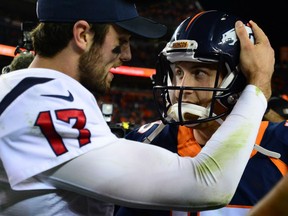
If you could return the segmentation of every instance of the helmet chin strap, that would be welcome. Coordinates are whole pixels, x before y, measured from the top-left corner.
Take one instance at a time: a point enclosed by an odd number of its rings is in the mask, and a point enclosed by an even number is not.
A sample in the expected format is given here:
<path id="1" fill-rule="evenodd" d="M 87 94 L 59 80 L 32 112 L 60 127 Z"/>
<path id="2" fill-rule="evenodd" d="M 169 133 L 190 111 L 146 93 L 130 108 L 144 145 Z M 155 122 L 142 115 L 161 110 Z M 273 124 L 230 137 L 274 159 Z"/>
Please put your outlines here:
<path id="1" fill-rule="evenodd" d="M 181 112 L 182 116 L 181 116 L 184 121 L 187 121 L 192 120 L 185 117 L 187 116 L 191 116 L 191 115 L 200 117 L 197 119 L 199 120 L 205 118 L 207 118 L 209 115 L 210 109 L 209 107 L 205 108 L 205 107 L 194 104 L 188 103 L 181 103 Z M 172 119 L 176 121 L 179 121 L 179 111 L 178 107 L 179 107 L 178 103 L 176 103 L 171 106 L 168 111 L 168 116 Z M 219 118 L 214 121 L 216 121 L 220 124 L 224 123 L 222 122 L 224 121 L 220 118 Z M 187 125 L 185 126 L 191 127 L 199 124 L 200 123 L 197 123 L 193 124 Z M 217 115 L 213 113 L 213 117 Z"/>
<path id="2" fill-rule="evenodd" d="M 209 108 L 206 108 L 198 105 L 187 103 L 183 103 L 181 104 L 182 114 L 182 119 L 185 120 L 190 120 L 185 118 L 185 114 L 191 114 L 200 117 L 197 119 L 200 119 L 208 116 L 209 110 Z M 166 125 L 162 122 L 161 122 L 157 128 L 148 136 L 145 138 L 143 142 L 146 143 L 151 143 L 156 136 L 163 130 Z M 168 117 L 165 118 L 169 121 L 173 119 L 174 120 L 179 121 L 178 108 L 178 103 L 175 104 L 169 108 L 168 113 Z M 192 127 L 197 125 L 200 123 L 196 123 L 194 124 L 184 125 L 187 127 Z M 224 123 L 222 122 L 224 121 L 220 118 L 215 120 L 216 121 L 220 124 Z"/>

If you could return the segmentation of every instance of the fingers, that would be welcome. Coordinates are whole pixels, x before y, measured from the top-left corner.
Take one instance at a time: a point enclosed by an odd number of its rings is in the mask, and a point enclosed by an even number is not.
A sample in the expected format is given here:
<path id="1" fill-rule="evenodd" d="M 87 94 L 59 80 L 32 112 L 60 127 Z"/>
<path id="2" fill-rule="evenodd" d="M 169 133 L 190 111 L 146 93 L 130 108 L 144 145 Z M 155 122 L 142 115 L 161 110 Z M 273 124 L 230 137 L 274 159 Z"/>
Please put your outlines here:
<path id="1" fill-rule="evenodd" d="M 256 86 L 262 90 L 267 99 L 271 96 L 271 79 L 274 69 L 275 60 L 273 47 L 272 49 L 268 38 L 261 28 L 253 21 L 249 21 L 249 25 L 252 29 L 254 36 L 254 43 L 249 38 L 249 36 L 244 24 L 240 21 L 235 22 L 235 30 L 238 37 L 240 41 L 240 68 L 243 73 L 247 79 L 247 83 L 252 84 Z"/>
<path id="2" fill-rule="evenodd" d="M 251 43 L 252 44 L 250 40 L 248 36 L 248 34 L 242 21 L 237 21 L 235 24 L 235 30 L 238 37 L 240 41 L 241 46 L 243 44 L 249 43 L 247 44 Z M 250 42 L 248 42 L 249 40 Z"/>
<path id="3" fill-rule="evenodd" d="M 250 20 L 249 23 L 249 25 L 252 29 L 254 36 L 255 40 L 255 44 L 266 43 L 264 44 L 270 45 L 269 39 L 263 31 L 254 21 Z M 248 40 L 250 40 L 246 29 L 245 30 L 245 26 L 242 21 L 237 21 L 235 24 L 235 29 L 237 36 L 238 36 L 241 43 L 246 45 L 249 44 L 252 42 L 248 43 Z"/>
<path id="4" fill-rule="evenodd" d="M 250 20 L 249 23 L 253 31 L 255 39 L 255 44 L 263 43 L 267 43 L 267 45 L 270 45 L 269 39 L 268 38 L 261 28 L 257 25 L 254 21 Z"/>

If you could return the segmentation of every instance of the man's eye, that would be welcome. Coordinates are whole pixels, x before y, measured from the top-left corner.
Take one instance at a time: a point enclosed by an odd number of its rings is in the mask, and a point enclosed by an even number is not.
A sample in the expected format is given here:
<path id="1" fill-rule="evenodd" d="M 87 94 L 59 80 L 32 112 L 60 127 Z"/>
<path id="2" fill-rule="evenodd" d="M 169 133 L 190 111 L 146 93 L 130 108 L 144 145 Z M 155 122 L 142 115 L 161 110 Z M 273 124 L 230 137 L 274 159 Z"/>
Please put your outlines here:
<path id="1" fill-rule="evenodd" d="M 179 69 L 176 69 L 175 72 L 175 76 L 181 77 L 182 75 L 183 77 L 183 71 Z"/>
<path id="2" fill-rule="evenodd" d="M 208 76 L 207 73 L 206 73 L 202 70 L 197 70 L 195 73 L 195 77 L 207 77 Z"/>
<path id="3" fill-rule="evenodd" d="M 113 50 L 112 48 L 112 53 L 116 54 L 120 54 L 121 52 L 121 46 L 119 45 L 120 46 L 116 46 Z"/>

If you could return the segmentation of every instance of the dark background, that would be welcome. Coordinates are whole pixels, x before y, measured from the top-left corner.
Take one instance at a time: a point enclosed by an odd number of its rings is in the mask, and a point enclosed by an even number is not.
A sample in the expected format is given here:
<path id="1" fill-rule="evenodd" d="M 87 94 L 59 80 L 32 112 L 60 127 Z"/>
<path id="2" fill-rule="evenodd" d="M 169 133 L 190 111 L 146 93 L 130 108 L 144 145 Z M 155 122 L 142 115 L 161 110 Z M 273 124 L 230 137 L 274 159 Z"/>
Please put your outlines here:
<path id="1" fill-rule="evenodd" d="M 288 1 L 284 0 L 262 1 L 254 0 L 200 0 L 202 6 L 206 9 L 216 9 L 221 10 L 228 11 L 245 18 L 254 20 L 264 31 L 269 38 L 271 43 L 273 47 L 276 51 L 278 56 L 278 50 L 280 46 L 288 46 Z"/>
<path id="2" fill-rule="evenodd" d="M 274 95 L 288 94 L 288 60 L 283 67 L 279 67 L 279 48 L 283 46 L 288 46 L 288 5 L 287 0 L 259 1 L 259 0 L 201 0 L 196 1 L 192 0 L 131 0 L 136 2 L 137 7 L 140 14 L 168 25 L 168 33 L 172 33 L 182 20 L 188 16 L 194 15 L 199 10 L 219 10 L 237 15 L 246 19 L 252 19 L 262 28 L 269 38 L 272 46 L 275 50 L 276 58 L 276 64 L 272 87 Z M 98 103 L 114 103 L 113 120 L 111 121 L 115 123 L 127 121 L 136 125 L 154 121 L 156 116 L 155 109 L 152 104 L 152 84 L 149 78 L 136 77 L 132 76 L 115 75 L 112 85 L 113 91 L 105 98 L 97 98 Z M 32 21 L 37 22 L 36 13 L 36 0 L 0 0 L 0 44 L 4 44 L 12 46 L 17 46 L 22 39 L 21 22 Z M 132 58 L 131 65 L 142 67 L 154 67 L 154 62 L 161 48 L 164 43 L 151 43 L 135 41 L 138 43 L 131 44 Z M 13 58 L 0 55 L 0 69 L 5 66 L 11 63 Z M 119 104 L 119 97 L 121 103 Z"/>
<path id="3" fill-rule="evenodd" d="M 265 32 L 269 38 L 272 45 L 275 50 L 276 56 L 276 60 L 278 59 L 279 47 L 284 46 L 288 46 L 288 4 L 286 0 L 261 1 L 257 0 L 199 0 L 200 5 L 202 6 L 203 10 L 215 9 L 233 13 L 242 17 L 245 18 L 254 20 Z M 0 6 L 0 17 L 8 17 L 13 20 L 28 21 L 36 20 L 35 5 L 36 0 L 2 0 Z M 183 4 L 187 4 L 185 0 L 135 0 L 147 5 L 152 4 L 156 2 L 175 2 L 180 3 L 183 1 Z M 0 35 L 4 33 L 2 31 L 0 28 Z M 0 37 L 0 43 L 5 43 L 5 41 L 1 41 Z"/>

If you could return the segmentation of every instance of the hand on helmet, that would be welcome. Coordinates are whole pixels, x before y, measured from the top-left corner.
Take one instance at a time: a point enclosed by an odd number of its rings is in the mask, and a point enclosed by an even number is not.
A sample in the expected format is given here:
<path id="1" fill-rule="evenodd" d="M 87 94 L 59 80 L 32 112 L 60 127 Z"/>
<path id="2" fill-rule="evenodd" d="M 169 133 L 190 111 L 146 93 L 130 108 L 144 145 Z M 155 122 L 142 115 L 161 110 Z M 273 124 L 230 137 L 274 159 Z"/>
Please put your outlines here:
<path id="1" fill-rule="evenodd" d="M 237 21 L 235 25 L 235 29 L 238 37 L 240 41 L 241 52 L 240 53 L 240 66 L 242 71 L 245 75 L 249 84 L 252 84 L 258 87 L 263 93 L 268 100 L 271 95 L 271 80 L 274 70 L 275 56 L 274 51 L 270 44 L 269 40 L 265 34 L 259 26 L 253 21 L 249 21 L 254 34 L 255 40 L 255 44 L 252 43 L 249 38 L 245 28 L 241 21 Z"/>

